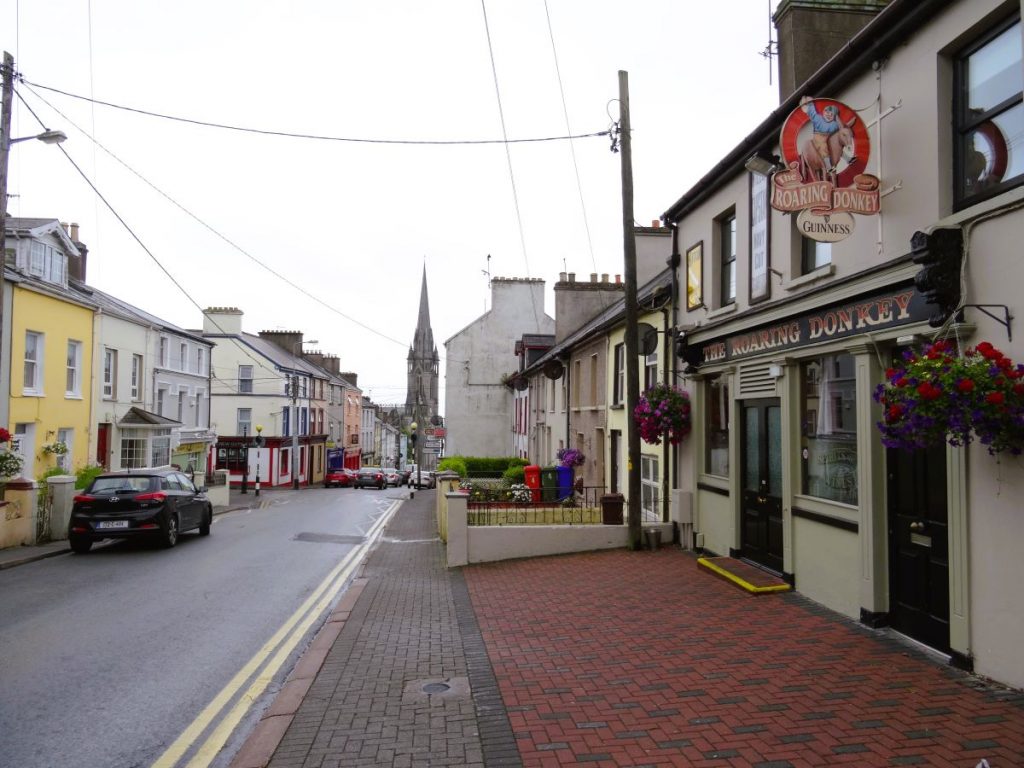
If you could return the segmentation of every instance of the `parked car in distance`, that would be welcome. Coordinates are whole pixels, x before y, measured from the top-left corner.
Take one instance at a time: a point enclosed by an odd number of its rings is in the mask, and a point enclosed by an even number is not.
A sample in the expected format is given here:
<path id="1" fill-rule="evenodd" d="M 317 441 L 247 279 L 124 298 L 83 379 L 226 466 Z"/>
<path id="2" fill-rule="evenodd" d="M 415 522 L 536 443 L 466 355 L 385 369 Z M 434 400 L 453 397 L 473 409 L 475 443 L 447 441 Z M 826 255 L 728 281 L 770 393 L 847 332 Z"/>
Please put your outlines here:
<path id="1" fill-rule="evenodd" d="M 415 472 L 410 475 L 409 483 L 410 487 L 423 488 L 436 488 L 436 476 L 433 471 L 421 470 L 418 475 Z"/>
<path id="2" fill-rule="evenodd" d="M 387 485 L 397 487 L 401 481 L 399 472 L 396 468 L 390 467 L 382 468 Z"/>
<path id="3" fill-rule="evenodd" d="M 126 470 L 98 475 L 80 494 L 74 497 L 68 529 L 69 546 L 76 553 L 83 554 L 89 551 L 93 543 L 105 539 L 152 539 L 167 549 L 175 546 L 181 532 L 197 529 L 202 536 L 209 535 L 213 518 L 212 505 L 206 495 L 206 487 L 197 488 L 187 475 L 175 470 Z"/>
<path id="4" fill-rule="evenodd" d="M 353 485 L 355 477 L 355 471 L 347 468 L 335 468 L 327 470 L 324 479 L 324 484 L 325 488 L 329 488 L 333 486 L 342 487 L 349 487 Z"/>
<path id="5" fill-rule="evenodd" d="M 410 474 L 415 470 L 415 465 L 406 465 L 406 467 L 399 470 L 399 480 L 401 485 L 408 485 Z"/>
<path id="6" fill-rule="evenodd" d="M 358 470 L 354 482 L 354 488 L 375 487 L 379 489 L 384 489 L 387 484 L 385 477 L 381 468 L 377 467 L 363 467 Z"/>

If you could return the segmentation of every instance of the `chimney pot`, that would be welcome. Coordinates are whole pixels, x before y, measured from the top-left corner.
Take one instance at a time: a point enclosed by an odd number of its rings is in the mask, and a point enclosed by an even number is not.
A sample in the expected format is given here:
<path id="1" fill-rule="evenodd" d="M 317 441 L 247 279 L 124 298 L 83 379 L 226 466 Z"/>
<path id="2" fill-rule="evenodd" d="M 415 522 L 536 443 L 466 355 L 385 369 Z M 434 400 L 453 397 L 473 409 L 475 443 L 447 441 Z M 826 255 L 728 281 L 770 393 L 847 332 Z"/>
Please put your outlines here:
<path id="1" fill-rule="evenodd" d="M 70 225 L 70 237 L 73 242 L 78 243 L 79 241 L 79 224 L 72 222 Z"/>
<path id="2" fill-rule="evenodd" d="M 661 226 L 661 224 L 660 220 L 656 219 L 654 221 L 653 219 L 652 224 L 651 223 L 652 228 L 657 228 Z"/>
<path id="3" fill-rule="evenodd" d="M 615 283 L 617 284 L 621 284 L 621 275 L 617 274 L 615 276 Z"/>
<path id="4" fill-rule="evenodd" d="M 597 277 L 598 277 L 597 273 L 590 273 L 590 282 L 592 283 L 596 283 L 597 281 Z"/>
<path id="5" fill-rule="evenodd" d="M 609 274 L 607 273 L 602 273 L 601 276 L 601 282 L 604 283 L 608 283 L 609 279 Z"/>
<path id="6" fill-rule="evenodd" d="M 569 272 L 568 275 L 568 282 L 573 283 L 574 283 L 576 278 L 576 274 L 573 272 Z"/>
<path id="7" fill-rule="evenodd" d="M 559 279 L 561 282 L 565 282 L 567 278 L 567 273 L 563 271 L 559 273 Z"/>

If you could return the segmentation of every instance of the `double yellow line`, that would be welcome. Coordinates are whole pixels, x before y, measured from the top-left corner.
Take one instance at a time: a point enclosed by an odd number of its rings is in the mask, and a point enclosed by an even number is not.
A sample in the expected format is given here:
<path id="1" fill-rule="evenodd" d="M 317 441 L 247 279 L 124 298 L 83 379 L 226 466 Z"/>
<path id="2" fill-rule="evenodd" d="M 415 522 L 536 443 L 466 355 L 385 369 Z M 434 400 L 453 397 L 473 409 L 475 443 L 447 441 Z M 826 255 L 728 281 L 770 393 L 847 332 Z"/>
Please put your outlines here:
<path id="1" fill-rule="evenodd" d="M 221 717 L 215 728 L 187 763 L 187 768 L 202 768 L 209 765 L 225 745 L 231 734 L 263 692 L 313 624 L 321 616 L 353 574 L 399 504 L 395 502 L 372 526 L 363 543 L 351 551 L 327 576 L 314 591 L 277 631 L 238 672 L 159 758 L 152 764 L 152 768 L 174 768 L 235 698 L 247 681 L 252 681 L 227 714 Z"/>

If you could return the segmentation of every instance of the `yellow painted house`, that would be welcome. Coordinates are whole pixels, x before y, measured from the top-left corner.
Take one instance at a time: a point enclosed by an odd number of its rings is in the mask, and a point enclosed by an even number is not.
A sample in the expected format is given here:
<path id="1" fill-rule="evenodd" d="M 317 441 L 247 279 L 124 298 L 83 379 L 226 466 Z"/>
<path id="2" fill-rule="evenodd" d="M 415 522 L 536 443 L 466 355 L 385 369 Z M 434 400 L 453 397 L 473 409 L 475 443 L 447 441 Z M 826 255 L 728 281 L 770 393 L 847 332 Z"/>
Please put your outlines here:
<path id="1" fill-rule="evenodd" d="M 57 220 L 9 219 L 7 227 L 6 245 L 7 267 L 4 288 L 9 297 L 9 313 L 4 323 L 10 346 L 8 418 L 7 427 L 12 436 L 10 448 L 24 459 L 22 476 L 37 479 L 56 467 L 72 473 L 88 463 L 91 421 L 94 307 L 82 294 L 68 288 L 68 259 L 80 256 L 75 245 Z"/>

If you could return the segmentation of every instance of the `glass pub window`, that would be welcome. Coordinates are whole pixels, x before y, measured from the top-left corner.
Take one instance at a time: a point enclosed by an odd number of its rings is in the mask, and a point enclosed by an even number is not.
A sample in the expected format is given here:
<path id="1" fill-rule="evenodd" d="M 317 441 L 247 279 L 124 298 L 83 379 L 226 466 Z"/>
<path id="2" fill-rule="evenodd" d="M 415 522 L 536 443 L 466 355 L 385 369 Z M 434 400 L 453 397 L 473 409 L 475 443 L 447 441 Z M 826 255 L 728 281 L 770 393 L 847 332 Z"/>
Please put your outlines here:
<path id="1" fill-rule="evenodd" d="M 736 302 L 736 217 L 733 215 L 720 221 L 721 267 L 721 280 L 720 305 L 725 306 Z"/>
<path id="2" fill-rule="evenodd" d="M 827 242 L 821 242 L 805 237 L 802 240 L 802 274 L 808 274 L 822 267 L 829 265 L 832 259 L 832 244 Z"/>
<path id="3" fill-rule="evenodd" d="M 1024 156 L 1017 152 L 1024 133 L 1024 76 L 1022 72 L 1022 50 L 1020 20 L 1019 16 L 1003 22 L 967 47 L 955 61 L 956 200 L 958 207 L 963 207 L 1018 185 L 1024 180 Z"/>
<path id="4" fill-rule="evenodd" d="M 705 470 L 708 474 L 725 477 L 729 477 L 729 396 L 727 380 L 723 377 L 706 381 L 707 404 L 705 409 L 706 429 L 706 447 Z"/>
<path id="5" fill-rule="evenodd" d="M 802 489 L 804 494 L 848 504 L 856 504 L 858 496 L 857 478 L 856 389 L 854 359 L 849 353 L 824 356 L 801 364 L 801 431 Z"/>

